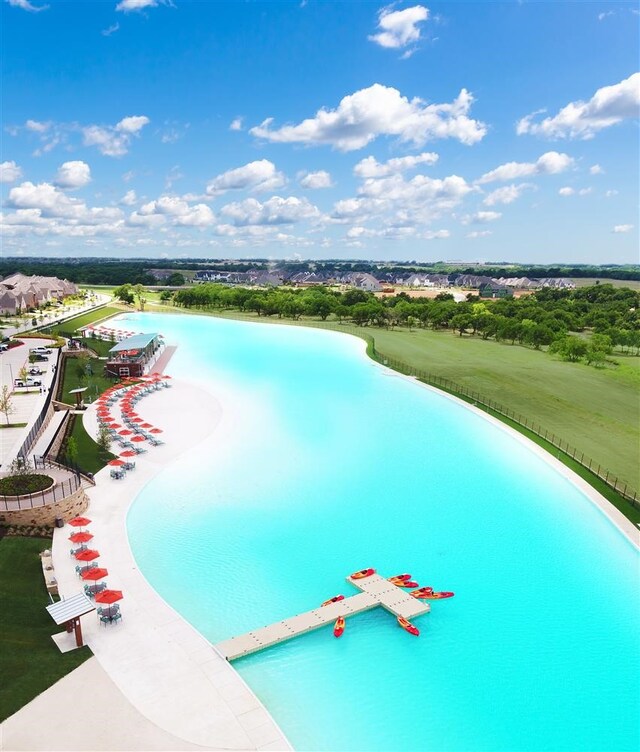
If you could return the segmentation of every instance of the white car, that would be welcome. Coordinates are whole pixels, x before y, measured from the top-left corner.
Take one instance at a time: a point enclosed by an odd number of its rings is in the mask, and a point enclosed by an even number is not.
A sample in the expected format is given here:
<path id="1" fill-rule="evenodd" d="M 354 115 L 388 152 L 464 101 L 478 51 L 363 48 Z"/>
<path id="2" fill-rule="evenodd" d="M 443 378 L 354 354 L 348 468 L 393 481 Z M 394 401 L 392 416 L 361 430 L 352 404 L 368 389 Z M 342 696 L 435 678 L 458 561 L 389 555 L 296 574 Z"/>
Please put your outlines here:
<path id="1" fill-rule="evenodd" d="M 47 355 L 52 354 L 52 350 L 53 349 L 42 346 L 37 346 L 39 347 L 32 348 L 28 351 L 32 354 L 38 354 L 42 355 L 45 354 Z"/>
<path id="2" fill-rule="evenodd" d="M 14 380 L 14 387 L 23 388 L 34 387 L 38 387 L 42 385 L 41 379 L 33 378 L 29 377 L 25 379 L 18 378 Z"/>

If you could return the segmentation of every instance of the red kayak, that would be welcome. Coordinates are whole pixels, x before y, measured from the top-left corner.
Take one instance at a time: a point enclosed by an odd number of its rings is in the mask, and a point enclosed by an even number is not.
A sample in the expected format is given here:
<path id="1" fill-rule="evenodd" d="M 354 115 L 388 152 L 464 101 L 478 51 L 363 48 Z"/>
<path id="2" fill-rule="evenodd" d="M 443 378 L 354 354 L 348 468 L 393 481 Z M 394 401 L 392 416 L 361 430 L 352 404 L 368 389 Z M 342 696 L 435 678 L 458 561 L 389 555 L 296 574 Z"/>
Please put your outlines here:
<path id="1" fill-rule="evenodd" d="M 419 636 L 420 633 L 417 627 L 416 627 L 410 622 L 406 619 L 404 617 L 398 616 L 397 619 L 399 625 L 409 633 L 415 636 Z"/>
<path id="2" fill-rule="evenodd" d="M 455 593 L 446 591 L 440 592 L 433 592 L 422 597 L 428 599 L 444 599 L 453 597 Z"/>
<path id="3" fill-rule="evenodd" d="M 400 580 L 404 581 L 407 580 L 407 581 L 411 579 L 411 575 L 409 574 L 402 574 L 388 578 L 390 582 L 391 581 L 395 581 Z"/>
<path id="4" fill-rule="evenodd" d="M 350 576 L 351 579 L 360 579 L 368 577 L 374 574 L 376 570 L 372 568 L 368 568 L 352 574 Z"/>
<path id="5" fill-rule="evenodd" d="M 395 580 L 391 583 L 398 587 L 411 589 L 420 587 L 418 586 L 420 585 L 416 582 L 404 580 Z"/>
<path id="6" fill-rule="evenodd" d="M 333 632 L 335 637 L 337 638 L 341 637 L 344 632 L 346 624 L 344 617 L 340 616 L 336 621 L 334 625 L 334 629 Z"/>
<path id="7" fill-rule="evenodd" d="M 321 604 L 321 607 L 327 606 L 333 603 L 338 602 L 342 600 L 344 600 L 344 595 L 340 594 L 328 600 L 327 600 Z"/>

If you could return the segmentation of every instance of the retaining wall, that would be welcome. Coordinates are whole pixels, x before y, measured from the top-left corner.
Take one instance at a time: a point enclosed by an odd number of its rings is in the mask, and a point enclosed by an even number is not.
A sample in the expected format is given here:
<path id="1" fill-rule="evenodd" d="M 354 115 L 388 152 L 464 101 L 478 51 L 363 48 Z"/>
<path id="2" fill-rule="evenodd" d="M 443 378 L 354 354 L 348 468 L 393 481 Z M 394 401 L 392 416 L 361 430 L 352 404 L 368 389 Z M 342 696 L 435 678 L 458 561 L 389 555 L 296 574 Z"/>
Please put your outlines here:
<path id="1" fill-rule="evenodd" d="M 57 517 L 62 518 L 65 522 L 83 513 L 88 507 L 89 499 L 83 488 L 79 488 L 76 492 L 60 501 L 30 509 L 15 511 L 0 511 L 0 523 L 12 526 L 16 525 L 21 526 L 53 526 Z"/>

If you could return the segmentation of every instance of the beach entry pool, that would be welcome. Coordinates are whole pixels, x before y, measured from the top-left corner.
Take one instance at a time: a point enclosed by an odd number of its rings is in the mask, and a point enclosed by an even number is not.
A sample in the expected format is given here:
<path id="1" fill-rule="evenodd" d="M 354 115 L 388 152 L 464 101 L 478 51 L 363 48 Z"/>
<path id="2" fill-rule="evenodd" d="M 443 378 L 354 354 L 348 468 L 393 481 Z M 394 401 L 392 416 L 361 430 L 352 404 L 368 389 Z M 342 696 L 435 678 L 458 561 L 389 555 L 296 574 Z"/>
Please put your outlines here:
<path id="1" fill-rule="evenodd" d="M 347 619 L 344 637 L 336 640 L 330 626 L 233 662 L 298 750 L 629 750 L 638 749 L 639 656 L 638 551 L 575 486 L 516 438 L 450 399 L 382 369 L 367 358 L 360 340 L 326 331 L 246 323 L 187 315 L 126 314 L 128 329 L 163 332 L 169 342 L 180 343 L 167 372 L 203 384 L 222 403 L 222 422 L 207 440 L 166 467 L 135 500 L 128 515 L 129 542 L 142 572 L 159 593 L 213 643 L 316 607 L 335 594 L 356 594 L 344 576 L 370 566 L 386 576 L 409 571 L 421 585 L 456 592 L 453 599 L 432 602 L 432 612 L 416 619 L 421 637 L 409 636 L 381 607 Z"/>

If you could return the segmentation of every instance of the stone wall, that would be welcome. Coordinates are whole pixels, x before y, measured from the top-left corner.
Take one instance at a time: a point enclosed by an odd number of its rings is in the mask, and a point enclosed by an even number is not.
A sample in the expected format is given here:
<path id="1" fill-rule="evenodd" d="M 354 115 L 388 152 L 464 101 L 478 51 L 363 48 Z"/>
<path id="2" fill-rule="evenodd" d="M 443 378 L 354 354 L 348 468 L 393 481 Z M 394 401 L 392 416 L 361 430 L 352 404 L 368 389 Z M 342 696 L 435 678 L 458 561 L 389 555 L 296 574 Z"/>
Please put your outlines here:
<path id="1" fill-rule="evenodd" d="M 75 492 L 61 501 L 25 510 L 13 511 L 0 511 L 0 523 L 10 526 L 41 526 L 45 525 L 54 526 L 56 517 L 61 517 L 65 522 L 83 513 L 87 508 L 89 500 L 84 488 L 80 488 Z"/>

